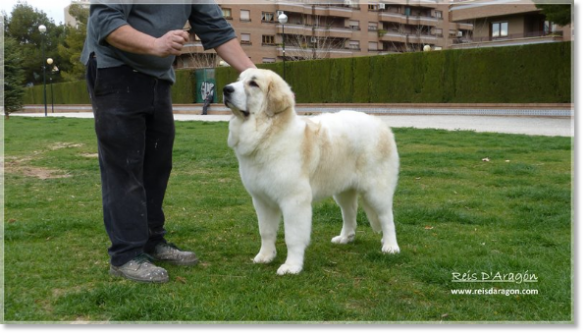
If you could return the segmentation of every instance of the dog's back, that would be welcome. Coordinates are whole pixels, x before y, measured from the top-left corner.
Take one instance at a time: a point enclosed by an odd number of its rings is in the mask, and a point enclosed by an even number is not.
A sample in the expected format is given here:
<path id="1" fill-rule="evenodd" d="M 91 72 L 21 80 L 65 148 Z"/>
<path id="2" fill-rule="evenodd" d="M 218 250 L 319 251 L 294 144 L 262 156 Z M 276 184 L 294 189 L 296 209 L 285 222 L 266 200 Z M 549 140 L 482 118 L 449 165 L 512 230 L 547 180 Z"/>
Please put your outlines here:
<path id="1" fill-rule="evenodd" d="M 392 132 L 384 123 L 375 117 L 360 112 L 348 111 L 342 111 L 338 113 L 318 115 L 307 119 L 307 127 L 305 140 L 308 153 L 305 157 L 315 199 L 331 196 L 352 188 L 359 192 L 368 187 L 373 176 L 393 191 L 396 183 L 398 172 L 398 155 Z"/>

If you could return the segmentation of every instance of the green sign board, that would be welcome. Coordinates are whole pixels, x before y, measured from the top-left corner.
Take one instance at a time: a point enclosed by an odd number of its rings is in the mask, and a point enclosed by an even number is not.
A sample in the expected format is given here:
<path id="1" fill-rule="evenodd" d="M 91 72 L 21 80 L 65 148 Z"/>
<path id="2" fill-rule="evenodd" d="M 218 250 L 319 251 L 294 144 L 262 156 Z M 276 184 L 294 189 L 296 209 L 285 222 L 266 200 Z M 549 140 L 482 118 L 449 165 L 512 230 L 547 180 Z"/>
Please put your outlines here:
<path id="1" fill-rule="evenodd" d="M 215 69 L 208 68 L 210 69 L 198 69 L 195 71 L 196 81 L 196 103 L 203 103 L 208 98 L 210 98 L 212 103 L 218 102 L 217 101 L 215 73 Z"/>

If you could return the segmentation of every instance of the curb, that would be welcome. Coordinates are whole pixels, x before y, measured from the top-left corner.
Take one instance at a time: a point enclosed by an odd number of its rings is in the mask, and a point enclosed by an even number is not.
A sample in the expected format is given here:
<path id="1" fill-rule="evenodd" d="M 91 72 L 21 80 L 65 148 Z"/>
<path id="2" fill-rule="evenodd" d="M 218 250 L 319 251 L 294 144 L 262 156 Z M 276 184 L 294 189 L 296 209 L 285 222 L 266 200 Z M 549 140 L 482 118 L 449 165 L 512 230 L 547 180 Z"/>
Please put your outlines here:
<path id="1" fill-rule="evenodd" d="M 453 115 L 486 116 L 522 116 L 545 117 L 574 117 L 574 104 L 339 104 L 297 104 L 296 109 L 299 114 L 332 113 L 342 110 L 354 110 L 376 115 Z M 46 113 L 69 113 L 92 112 L 91 105 L 49 105 Z M 202 115 L 202 104 L 173 104 L 173 114 Z M 208 115 L 231 115 L 231 111 L 222 104 L 212 104 L 208 110 Z M 44 105 L 25 105 L 20 113 L 44 113 Z"/>

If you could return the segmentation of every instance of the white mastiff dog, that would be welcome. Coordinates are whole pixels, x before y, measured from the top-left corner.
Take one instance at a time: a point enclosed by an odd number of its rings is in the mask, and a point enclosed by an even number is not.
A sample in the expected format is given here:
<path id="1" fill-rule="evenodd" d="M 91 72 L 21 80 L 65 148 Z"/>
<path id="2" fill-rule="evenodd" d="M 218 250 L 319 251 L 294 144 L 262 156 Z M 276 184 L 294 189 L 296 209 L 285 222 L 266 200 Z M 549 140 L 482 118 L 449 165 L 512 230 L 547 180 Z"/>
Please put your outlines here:
<path id="1" fill-rule="evenodd" d="M 230 122 L 228 144 L 234 150 L 239 162 L 239 170 L 244 186 L 252 197 L 258 220 L 262 244 L 259 252 L 254 259 L 254 263 L 270 263 L 276 256 L 275 243 L 281 216 L 284 217 L 285 237 L 288 253 L 286 260 L 276 272 L 280 275 L 302 272 L 305 250 L 310 241 L 312 214 L 312 202 L 332 195 L 342 211 L 343 225 L 340 235 L 333 238 L 332 243 L 344 244 L 354 240 L 356 228 L 356 219 L 359 194 L 372 228 L 378 232 L 383 231 L 382 253 L 398 253 L 400 249 L 397 243 L 393 213 L 393 196 L 398 180 L 399 158 L 393 134 L 385 124 L 375 117 L 360 112 L 344 111 L 307 118 L 296 116 L 294 95 L 285 81 L 272 71 L 255 69 L 248 69 L 241 74 L 237 82 L 224 87 L 224 102 L 232 111 L 234 115 Z"/>

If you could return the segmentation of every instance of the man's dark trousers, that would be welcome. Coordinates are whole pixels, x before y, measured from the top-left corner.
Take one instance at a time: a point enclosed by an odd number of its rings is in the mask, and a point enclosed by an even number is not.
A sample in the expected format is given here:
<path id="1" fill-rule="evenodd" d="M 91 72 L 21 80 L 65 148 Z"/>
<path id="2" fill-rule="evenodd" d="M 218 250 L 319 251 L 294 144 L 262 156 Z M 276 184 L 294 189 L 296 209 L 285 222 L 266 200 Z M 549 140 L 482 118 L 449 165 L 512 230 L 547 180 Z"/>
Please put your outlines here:
<path id="1" fill-rule="evenodd" d="M 164 241 L 164 216 L 162 205 L 172 167 L 172 152 L 175 132 L 170 91 L 172 83 L 139 73 L 127 66 L 101 69 L 97 69 L 96 59 L 92 57 L 87 66 L 86 78 L 93 108 L 98 145 L 99 163 L 101 174 L 104 223 L 111 242 L 109 250 L 112 265 L 121 266 L 141 253 L 151 251 L 157 243 Z"/>

